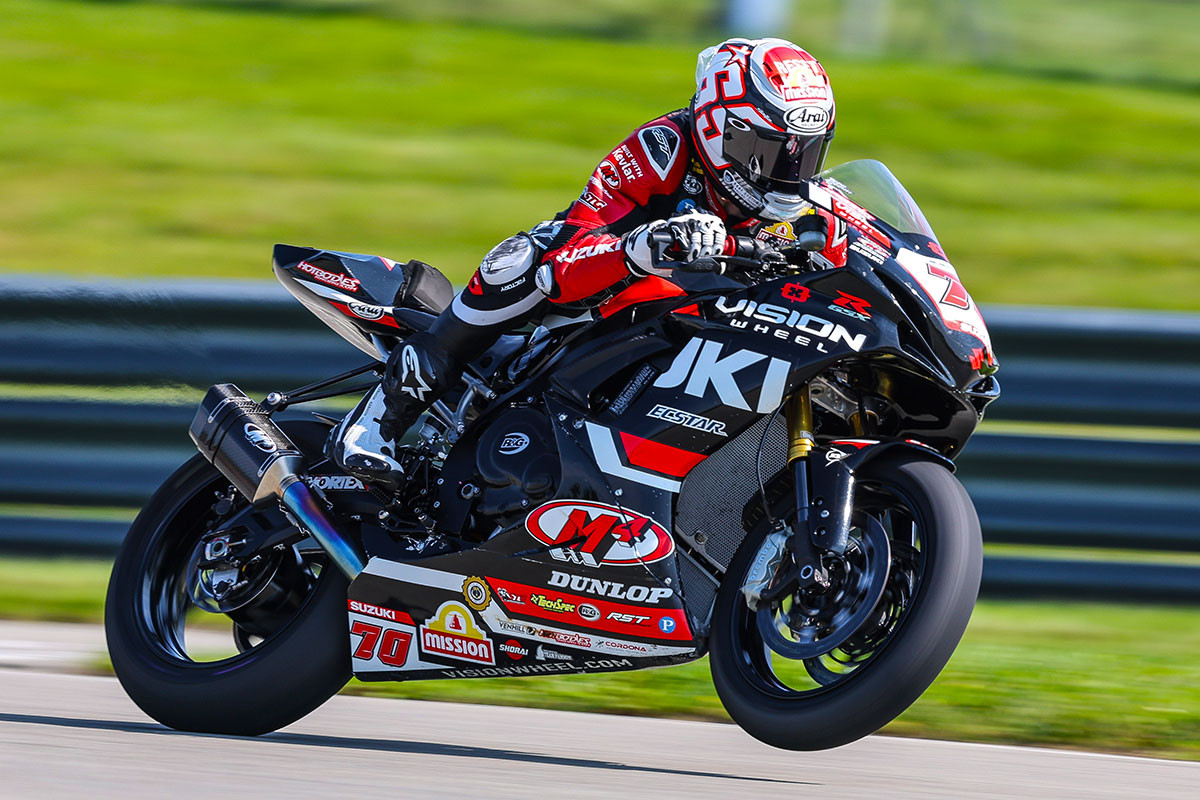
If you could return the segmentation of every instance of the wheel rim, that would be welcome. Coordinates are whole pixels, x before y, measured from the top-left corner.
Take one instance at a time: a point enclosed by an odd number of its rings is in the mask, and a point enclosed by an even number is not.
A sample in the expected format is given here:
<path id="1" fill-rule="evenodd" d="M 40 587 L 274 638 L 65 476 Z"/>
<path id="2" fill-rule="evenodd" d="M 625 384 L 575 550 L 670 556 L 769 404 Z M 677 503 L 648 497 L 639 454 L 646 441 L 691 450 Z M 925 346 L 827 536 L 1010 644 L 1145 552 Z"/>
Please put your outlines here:
<path id="1" fill-rule="evenodd" d="M 866 478 L 856 486 L 855 520 L 860 550 L 865 556 L 873 528 L 887 536 L 887 569 L 878 598 L 864 613 L 844 615 L 838 645 L 819 655 L 805 657 L 804 647 L 791 648 L 798 656 L 790 658 L 779 653 L 779 640 L 768 644 L 767 637 L 774 629 L 785 642 L 820 640 L 821 636 L 787 637 L 778 612 L 750 611 L 738 592 L 730 619 L 733 645 L 739 654 L 738 667 L 746 681 L 764 694 L 783 699 L 806 698 L 841 686 L 863 672 L 897 635 L 920 596 L 921 584 L 933 556 L 934 542 L 919 507 L 901 488 Z M 847 632 L 843 626 L 852 619 L 857 627 Z M 767 617 L 770 622 L 760 622 L 760 617 Z M 836 640 L 826 636 L 826 643 Z"/>
<path id="2" fill-rule="evenodd" d="M 249 661 L 301 614 L 314 593 L 324 562 L 322 553 L 295 546 L 266 554 L 257 565 L 238 570 L 234 583 L 248 584 L 218 603 L 204 591 L 205 579 L 199 575 L 205 536 L 220 530 L 236 530 L 239 517 L 251 514 L 271 531 L 292 527 L 279 510 L 255 511 L 209 466 L 210 480 L 197 482 L 197 488 L 181 495 L 170 511 L 162 517 L 145 551 L 139 570 L 135 611 L 139 630 L 157 657 L 179 667 L 208 668 L 218 665 L 231 668 L 241 661 Z M 224 496 L 228 509 L 220 508 Z"/>

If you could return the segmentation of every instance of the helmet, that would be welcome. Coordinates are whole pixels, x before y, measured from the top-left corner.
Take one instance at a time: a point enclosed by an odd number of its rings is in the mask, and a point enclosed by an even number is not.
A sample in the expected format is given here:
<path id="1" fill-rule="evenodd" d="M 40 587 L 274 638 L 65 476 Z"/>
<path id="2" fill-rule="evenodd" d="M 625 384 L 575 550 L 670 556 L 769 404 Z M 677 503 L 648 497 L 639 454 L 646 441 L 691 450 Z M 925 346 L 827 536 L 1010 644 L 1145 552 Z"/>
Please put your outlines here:
<path id="1" fill-rule="evenodd" d="M 734 39 L 702 51 L 697 64 L 697 91 L 691 103 L 693 133 L 700 158 L 713 190 L 745 216 L 787 221 L 797 218 L 806 204 L 798 194 L 800 185 L 821 170 L 835 128 L 835 107 L 829 79 L 821 64 L 807 52 L 784 39 Z"/>

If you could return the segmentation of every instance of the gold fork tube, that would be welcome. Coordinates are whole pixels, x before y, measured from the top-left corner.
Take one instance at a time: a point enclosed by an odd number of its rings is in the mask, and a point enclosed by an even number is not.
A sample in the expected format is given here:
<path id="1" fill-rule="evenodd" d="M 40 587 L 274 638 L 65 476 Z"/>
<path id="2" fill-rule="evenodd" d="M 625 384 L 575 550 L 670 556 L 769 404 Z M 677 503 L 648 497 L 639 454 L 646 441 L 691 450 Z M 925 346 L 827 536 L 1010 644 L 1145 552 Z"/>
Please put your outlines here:
<path id="1" fill-rule="evenodd" d="M 815 439 L 812 432 L 813 424 L 812 404 L 808 386 L 804 385 L 790 400 L 785 410 L 789 435 L 789 445 L 788 460 L 789 464 L 798 459 L 806 458 L 815 445 Z"/>

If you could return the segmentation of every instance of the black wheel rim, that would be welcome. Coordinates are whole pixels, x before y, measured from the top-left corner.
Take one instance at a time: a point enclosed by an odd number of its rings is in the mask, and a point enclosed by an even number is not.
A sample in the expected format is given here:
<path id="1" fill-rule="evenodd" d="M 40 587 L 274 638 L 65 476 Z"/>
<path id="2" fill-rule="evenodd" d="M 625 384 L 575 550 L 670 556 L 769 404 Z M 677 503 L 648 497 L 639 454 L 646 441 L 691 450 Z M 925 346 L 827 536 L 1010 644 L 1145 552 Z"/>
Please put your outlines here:
<path id="1" fill-rule="evenodd" d="M 887 532 L 890 548 L 890 564 L 882 596 L 860 628 L 842 644 L 827 654 L 815 658 L 787 659 L 774 651 L 763 641 L 757 614 L 749 609 L 738 591 L 730 619 L 731 643 L 738 654 L 737 666 L 744 679 L 762 694 L 781 699 L 806 699 L 840 687 L 860 676 L 894 640 L 920 598 L 923 578 L 928 572 L 934 553 L 935 541 L 917 503 L 899 487 L 865 477 L 856 488 L 855 514 L 869 515 Z"/>
<path id="2" fill-rule="evenodd" d="M 252 659 L 302 613 L 315 592 L 325 562 L 322 552 L 292 547 L 272 556 L 278 559 L 268 592 L 228 613 L 211 613 L 197 606 L 190 597 L 197 548 L 203 536 L 248 510 L 246 501 L 232 492 L 226 480 L 214 469 L 208 466 L 190 491 L 182 492 L 170 510 L 160 518 L 140 561 L 134 601 L 138 629 L 156 657 L 180 668 L 233 668 Z M 262 512 L 272 525 L 292 527 L 281 512 L 274 510 Z M 214 507 L 221 496 L 235 498 L 232 509 L 220 515 Z"/>

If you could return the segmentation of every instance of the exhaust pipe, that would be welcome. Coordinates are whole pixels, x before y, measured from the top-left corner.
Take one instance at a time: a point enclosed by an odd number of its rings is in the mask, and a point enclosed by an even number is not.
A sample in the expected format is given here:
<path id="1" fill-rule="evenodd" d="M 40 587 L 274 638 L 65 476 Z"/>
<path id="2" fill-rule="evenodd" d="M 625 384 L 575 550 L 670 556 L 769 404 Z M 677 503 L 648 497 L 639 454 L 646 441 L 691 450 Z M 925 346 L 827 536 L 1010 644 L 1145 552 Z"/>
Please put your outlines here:
<path id="1" fill-rule="evenodd" d="M 300 475 L 304 467 L 304 456 L 261 406 L 232 384 L 218 384 L 211 387 L 205 396 L 189 428 L 189 435 L 201 453 L 255 506 L 277 501 L 291 522 L 318 542 L 336 566 L 352 580 L 364 569 L 364 560 L 357 548 L 343 536 L 325 513 L 322 504 Z"/>

